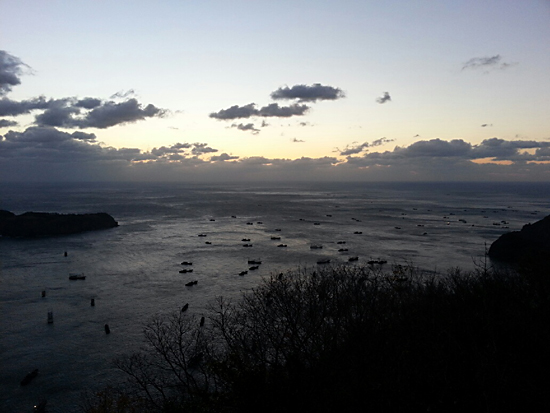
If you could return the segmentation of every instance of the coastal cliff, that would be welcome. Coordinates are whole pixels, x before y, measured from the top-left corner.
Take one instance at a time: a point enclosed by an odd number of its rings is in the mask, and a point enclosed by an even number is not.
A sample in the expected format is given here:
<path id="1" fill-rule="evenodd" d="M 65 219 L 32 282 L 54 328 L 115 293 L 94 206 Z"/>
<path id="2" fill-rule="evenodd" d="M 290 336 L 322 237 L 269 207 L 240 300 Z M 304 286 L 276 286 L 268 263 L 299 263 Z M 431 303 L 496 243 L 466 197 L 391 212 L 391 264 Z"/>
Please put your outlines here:
<path id="1" fill-rule="evenodd" d="M 82 232 L 112 228 L 119 226 L 113 217 L 106 213 L 74 214 L 66 214 L 35 212 L 28 212 L 18 215 L 8 211 L 0 210 L 0 235 L 10 237 L 26 238 L 68 235 Z"/>
<path id="2" fill-rule="evenodd" d="M 491 258 L 507 262 L 519 262 L 520 260 L 532 257 L 546 257 L 550 251 L 550 215 L 532 224 L 527 224 L 519 231 L 515 231 L 503 234 L 497 240 L 493 242 L 489 249 L 488 254 Z"/>

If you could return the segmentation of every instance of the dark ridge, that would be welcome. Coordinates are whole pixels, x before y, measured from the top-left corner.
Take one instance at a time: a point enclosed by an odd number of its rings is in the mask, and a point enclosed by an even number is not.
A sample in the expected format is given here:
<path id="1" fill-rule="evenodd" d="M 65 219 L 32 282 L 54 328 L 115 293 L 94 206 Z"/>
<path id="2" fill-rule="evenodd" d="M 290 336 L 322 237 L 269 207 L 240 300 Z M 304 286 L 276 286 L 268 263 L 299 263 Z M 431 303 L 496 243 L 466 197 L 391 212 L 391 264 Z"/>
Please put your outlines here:
<path id="1" fill-rule="evenodd" d="M 69 235 L 82 232 L 112 228 L 119 226 L 113 217 L 106 213 L 72 214 L 66 214 L 35 212 L 26 212 L 20 215 L 16 215 L 8 211 L 0 210 L 0 235 L 9 237 L 28 238 Z"/>
<path id="2" fill-rule="evenodd" d="M 515 231 L 503 234 L 497 240 L 493 242 L 489 249 L 488 254 L 490 257 L 501 261 L 513 263 L 518 263 L 524 260 L 536 257 L 543 257 L 550 252 L 550 215 L 532 224 L 527 224 L 519 231 Z"/>

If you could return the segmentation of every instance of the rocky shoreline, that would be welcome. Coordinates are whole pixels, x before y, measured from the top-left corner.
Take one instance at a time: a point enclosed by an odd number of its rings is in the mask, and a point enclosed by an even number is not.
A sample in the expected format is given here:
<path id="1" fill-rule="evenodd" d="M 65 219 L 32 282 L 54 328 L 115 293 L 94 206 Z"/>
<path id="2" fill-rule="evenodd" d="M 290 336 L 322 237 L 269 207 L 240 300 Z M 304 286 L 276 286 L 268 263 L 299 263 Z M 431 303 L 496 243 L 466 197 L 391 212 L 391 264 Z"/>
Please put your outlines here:
<path id="1" fill-rule="evenodd" d="M 488 252 L 489 257 L 502 261 L 512 263 L 516 263 L 526 259 L 537 259 L 542 257 L 547 259 L 550 251 L 550 216 L 548 216 L 532 224 L 527 224 L 519 231 L 508 232 L 500 236 L 497 240 L 492 243 Z"/>
<path id="2" fill-rule="evenodd" d="M 0 210 L 0 236 L 19 238 L 30 238 L 68 235 L 83 232 L 113 228 L 118 226 L 118 222 L 113 217 L 106 213 L 67 214 L 36 212 L 27 212 L 17 215 L 9 211 Z"/>

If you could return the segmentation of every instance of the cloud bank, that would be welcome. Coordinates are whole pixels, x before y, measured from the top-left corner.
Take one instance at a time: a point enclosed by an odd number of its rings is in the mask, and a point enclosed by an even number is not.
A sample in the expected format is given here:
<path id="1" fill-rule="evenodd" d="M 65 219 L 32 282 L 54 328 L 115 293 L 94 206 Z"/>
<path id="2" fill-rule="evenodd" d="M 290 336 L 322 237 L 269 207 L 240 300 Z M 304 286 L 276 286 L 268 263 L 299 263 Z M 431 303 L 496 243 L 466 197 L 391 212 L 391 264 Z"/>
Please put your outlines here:
<path id="1" fill-rule="evenodd" d="M 366 152 L 391 140 L 381 138 L 373 141 L 350 145 L 336 157 L 286 159 L 268 158 L 260 156 L 242 157 L 221 153 L 204 142 L 181 142 L 144 151 L 134 148 L 117 148 L 102 146 L 94 133 L 80 131 L 64 132 L 52 127 L 32 126 L 23 132 L 9 131 L 0 137 L 0 181 L 6 181 L 121 181 L 241 182 L 254 181 L 360 181 L 457 180 L 461 181 L 476 180 L 548 180 L 550 176 L 550 141 L 487 139 L 476 145 L 460 139 L 446 141 L 439 139 L 421 140 L 404 147 L 397 146 L 392 150 L 381 152 Z"/>

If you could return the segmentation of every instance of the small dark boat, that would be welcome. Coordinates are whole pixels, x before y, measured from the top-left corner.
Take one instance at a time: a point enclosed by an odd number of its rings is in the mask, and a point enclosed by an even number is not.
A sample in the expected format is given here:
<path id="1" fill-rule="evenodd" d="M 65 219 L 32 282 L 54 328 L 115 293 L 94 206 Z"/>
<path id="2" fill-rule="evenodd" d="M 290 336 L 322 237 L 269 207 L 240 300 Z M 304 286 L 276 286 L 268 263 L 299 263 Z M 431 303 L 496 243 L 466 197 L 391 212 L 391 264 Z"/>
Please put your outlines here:
<path id="1" fill-rule="evenodd" d="M 310 249 L 321 249 L 324 248 L 320 245 L 312 245 L 311 244 Z"/>
<path id="2" fill-rule="evenodd" d="M 346 241 L 338 241 L 337 244 L 346 244 Z"/>
<path id="3" fill-rule="evenodd" d="M 182 307 L 181 312 L 183 312 L 187 311 L 188 307 L 189 309 L 189 304 L 187 303 Z"/>
<path id="4" fill-rule="evenodd" d="M 359 258 L 356 256 L 352 257 L 351 256 L 348 260 L 349 262 L 358 261 Z"/>
<path id="5" fill-rule="evenodd" d="M 198 282 L 196 279 L 195 281 L 191 281 L 185 284 L 185 286 L 192 286 L 197 284 Z"/>
<path id="6" fill-rule="evenodd" d="M 29 373 L 21 380 L 20 385 L 23 386 L 28 385 L 33 379 L 37 377 L 38 373 L 38 369 L 35 369 Z"/>
<path id="7" fill-rule="evenodd" d="M 184 261 L 180 264 L 183 265 L 192 265 L 192 262 Z"/>
<path id="8" fill-rule="evenodd" d="M 247 274 L 249 272 L 247 271 L 241 271 L 239 274 L 239 276 L 243 276 Z"/>
<path id="9" fill-rule="evenodd" d="M 349 250 L 346 248 L 342 248 L 338 249 L 338 252 L 346 252 Z"/>
<path id="10" fill-rule="evenodd" d="M 253 225 L 253 223 L 251 222 L 247 222 L 246 225 Z"/>
<path id="11" fill-rule="evenodd" d="M 259 260 L 248 260 L 248 264 L 259 265 L 263 262 Z"/>
<path id="12" fill-rule="evenodd" d="M 198 237 L 205 237 L 208 235 L 201 233 L 203 234 L 198 234 Z"/>
<path id="13" fill-rule="evenodd" d="M 318 260 L 317 263 L 318 264 L 326 264 L 330 263 L 331 260 L 329 259 L 320 259 L 322 260 Z"/>
<path id="14" fill-rule="evenodd" d="M 205 322 L 205 318 L 203 315 L 200 320 L 200 327 L 203 327 Z"/>
<path id="15" fill-rule="evenodd" d="M 355 231 L 354 234 L 358 234 L 356 235 L 362 234 L 362 231 Z"/>
<path id="16" fill-rule="evenodd" d="M 210 245 L 213 243 L 209 241 L 206 241 L 205 244 Z"/>
<path id="17" fill-rule="evenodd" d="M 216 220 L 214 219 L 210 219 L 211 222 L 214 222 Z"/>
<path id="18" fill-rule="evenodd" d="M 272 240 L 281 240 L 281 237 L 276 236 L 272 236 L 271 239 Z"/>
<path id="19" fill-rule="evenodd" d="M 256 270 L 260 267 L 258 266 L 251 266 L 249 269 L 251 271 Z"/>
<path id="20" fill-rule="evenodd" d="M 240 241 L 245 242 L 250 242 L 250 239 L 248 238 L 244 238 Z"/>
<path id="21" fill-rule="evenodd" d="M 284 248 L 288 247 L 287 246 L 287 244 L 280 244 L 278 245 L 277 246 L 277 247 Z"/>
<path id="22" fill-rule="evenodd" d="M 320 225 L 320 222 L 314 222 L 314 225 L 318 225 L 316 226 Z"/>
<path id="23" fill-rule="evenodd" d="M 110 334 L 110 328 L 108 324 L 106 324 L 105 323 L 104 328 L 106 334 Z"/>
<path id="24" fill-rule="evenodd" d="M 69 279 L 72 280 L 85 280 L 86 276 L 85 276 L 81 273 L 70 273 L 69 275 Z"/>
<path id="25" fill-rule="evenodd" d="M 254 245 L 250 244 L 243 244 L 243 247 L 251 247 Z"/>
<path id="26" fill-rule="evenodd" d="M 180 273 L 186 273 L 193 272 L 193 269 L 183 269 L 178 272 Z"/>
<path id="27" fill-rule="evenodd" d="M 279 232 L 282 230 L 280 228 L 276 228 L 275 231 Z"/>

